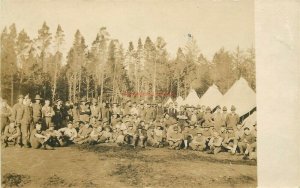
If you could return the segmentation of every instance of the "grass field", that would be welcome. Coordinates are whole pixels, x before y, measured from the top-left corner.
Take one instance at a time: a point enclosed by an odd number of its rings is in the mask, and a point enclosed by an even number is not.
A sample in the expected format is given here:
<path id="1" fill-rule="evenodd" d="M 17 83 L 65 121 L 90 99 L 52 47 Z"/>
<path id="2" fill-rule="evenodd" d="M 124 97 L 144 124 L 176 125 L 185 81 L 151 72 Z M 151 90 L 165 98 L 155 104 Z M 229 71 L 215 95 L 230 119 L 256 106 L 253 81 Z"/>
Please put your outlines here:
<path id="1" fill-rule="evenodd" d="M 39 150 L 18 148 L 10 147 L 2 149 L 2 187 L 16 186 L 31 187 L 137 187 L 238 187 L 257 187 L 257 170 L 256 161 L 243 161 L 240 156 L 233 156 L 227 153 L 221 153 L 217 155 L 211 155 L 199 152 L 187 150 L 171 150 L 164 148 L 148 148 L 144 149 L 127 147 L 119 147 L 109 144 L 102 144 L 104 145 L 90 146 L 86 145 L 57 148 L 54 150 Z"/>

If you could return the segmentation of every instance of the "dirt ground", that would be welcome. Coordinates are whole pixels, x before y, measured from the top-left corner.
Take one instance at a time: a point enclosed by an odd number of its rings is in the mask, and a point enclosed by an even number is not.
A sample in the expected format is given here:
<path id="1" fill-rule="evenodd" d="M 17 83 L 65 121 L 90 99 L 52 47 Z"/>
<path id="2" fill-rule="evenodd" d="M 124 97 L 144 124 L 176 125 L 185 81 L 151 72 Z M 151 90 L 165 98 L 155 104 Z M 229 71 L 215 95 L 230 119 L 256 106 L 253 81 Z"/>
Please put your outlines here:
<path id="1" fill-rule="evenodd" d="M 186 150 L 181 150 L 177 151 L 164 148 L 148 148 L 144 149 L 127 147 L 118 147 L 114 145 L 107 144 L 92 146 L 85 145 L 60 148 L 54 150 L 28 149 L 10 147 L 2 149 L 2 187 L 18 186 L 34 188 L 35 187 L 138 187 L 239 187 L 257 187 L 257 167 L 255 161 L 243 161 L 240 156 L 233 156 L 228 153 L 221 153 L 216 156 L 194 151 Z"/>

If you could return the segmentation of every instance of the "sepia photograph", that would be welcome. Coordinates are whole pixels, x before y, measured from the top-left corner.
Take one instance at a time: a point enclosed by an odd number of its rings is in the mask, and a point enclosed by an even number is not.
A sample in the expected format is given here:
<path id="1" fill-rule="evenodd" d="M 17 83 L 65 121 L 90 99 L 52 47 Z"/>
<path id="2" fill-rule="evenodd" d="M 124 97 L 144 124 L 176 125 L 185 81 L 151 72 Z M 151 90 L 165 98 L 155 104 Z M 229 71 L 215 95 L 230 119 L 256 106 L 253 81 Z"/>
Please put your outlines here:
<path id="1" fill-rule="evenodd" d="M 0 97 L 1 119 L 1 187 L 149 187 L 257 187 L 257 124 L 255 30 L 254 0 L 235 1 L 231 0 L 173 0 L 160 1 L 156 0 L 134 1 L 124 0 L 47 0 L 43 1 L 31 0 L 1 0 L 1 93 Z"/>

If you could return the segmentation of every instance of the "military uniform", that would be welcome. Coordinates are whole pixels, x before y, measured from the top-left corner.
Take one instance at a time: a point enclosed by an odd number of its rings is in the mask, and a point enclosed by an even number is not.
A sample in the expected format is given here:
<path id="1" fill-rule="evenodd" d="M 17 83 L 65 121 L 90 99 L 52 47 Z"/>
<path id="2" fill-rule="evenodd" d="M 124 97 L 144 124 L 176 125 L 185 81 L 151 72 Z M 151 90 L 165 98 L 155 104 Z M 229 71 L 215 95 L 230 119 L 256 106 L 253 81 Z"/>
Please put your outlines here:
<path id="1" fill-rule="evenodd" d="M 21 127 L 22 143 L 25 147 L 28 147 L 28 145 L 30 133 L 33 129 L 32 120 L 32 108 L 30 106 L 26 105 L 24 105 L 23 108 L 23 113 L 21 121 Z"/>
<path id="2" fill-rule="evenodd" d="M 44 131 L 35 129 L 31 132 L 30 141 L 32 148 L 37 149 L 42 147 L 44 149 L 53 149 L 53 147 L 49 145 L 49 141 L 51 139 L 49 139 L 50 137 L 46 135 Z"/>
<path id="3" fill-rule="evenodd" d="M 52 117 L 54 116 L 54 112 L 52 107 L 47 105 L 44 105 L 42 108 L 42 116 L 44 117 L 44 121 L 47 129 L 48 128 L 49 128 L 50 125 L 52 121 Z"/>
<path id="4" fill-rule="evenodd" d="M 14 145 L 18 144 L 19 146 L 21 143 L 21 132 L 19 127 L 17 126 L 11 127 L 10 125 L 6 126 L 3 134 L 3 136 L 2 143 L 3 141 L 4 146 L 7 146 L 8 144 L 8 142 L 13 142 Z"/>
<path id="5" fill-rule="evenodd" d="M 221 112 L 216 112 L 214 115 L 213 120 L 214 118 L 214 128 L 218 131 L 220 131 L 221 127 L 223 123 L 222 119 L 222 115 Z"/>
<path id="6" fill-rule="evenodd" d="M 204 123 L 203 121 L 203 126 L 212 126 L 213 124 L 213 118 L 211 113 L 209 109 L 209 111 L 207 110 L 204 115 L 203 117 Z"/>
<path id="7" fill-rule="evenodd" d="M 180 149 L 182 143 L 183 137 L 182 133 L 178 132 L 178 127 L 174 127 L 173 130 L 175 130 L 169 133 L 167 138 L 169 145 L 171 149 Z"/>
<path id="8" fill-rule="evenodd" d="M 22 117 L 23 119 L 24 109 L 24 104 L 22 103 L 18 103 L 14 105 L 12 109 L 12 119 L 16 124 L 20 126 L 21 122 Z"/>
<path id="9" fill-rule="evenodd" d="M 134 145 L 135 143 L 134 144 L 135 139 L 134 141 L 134 136 L 136 132 L 136 131 L 137 130 L 133 129 L 133 125 L 130 124 L 128 127 L 129 128 L 125 131 L 125 135 L 124 139 L 127 144 L 128 144 Z"/>
<path id="10" fill-rule="evenodd" d="M 41 120 L 42 116 L 42 106 L 41 104 L 36 102 L 37 103 L 33 103 L 32 107 L 33 115 L 33 123 L 35 124 L 39 121 Z M 38 95 L 36 95 L 35 100 L 41 100 L 42 98 Z"/>
<path id="11" fill-rule="evenodd" d="M 167 129 L 172 125 L 177 122 L 176 121 L 173 117 L 167 117 L 169 118 L 165 118 L 164 121 L 165 126 Z"/>
<path id="12" fill-rule="evenodd" d="M 82 144 L 88 142 L 89 140 L 89 136 L 92 131 L 92 129 L 89 125 L 88 128 L 86 124 L 85 126 L 82 126 L 79 131 L 76 138 L 74 138 L 74 143 Z"/>
<path id="13" fill-rule="evenodd" d="M 196 136 L 197 132 L 194 128 L 194 127 L 195 126 L 191 125 L 192 126 L 186 125 L 182 133 L 183 133 L 184 141 L 185 148 L 186 150 L 189 144 L 190 143 L 191 143 L 194 136 Z"/>
<path id="14" fill-rule="evenodd" d="M 246 151 L 251 153 L 256 147 L 256 136 L 252 134 L 251 133 L 247 135 L 245 132 L 241 137 L 240 141 L 238 142 L 238 146 L 240 151 L 242 154 Z"/>
<path id="15" fill-rule="evenodd" d="M 59 129 L 63 127 L 63 117 L 64 119 L 63 114 L 64 114 L 63 109 L 61 104 L 58 104 L 53 107 L 54 115 L 52 118 L 52 120 L 55 126 L 55 129 Z"/>
<path id="16" fill-rule="evenodd" d="M 214 135 L 210 140 L 208 144 L 208 145 L 210 149 L 211 150 L 207 153 L 209 153 L 212 154 L 210 153 L 216 154 L 220 152 L 222 148 L 221 148 L 223 140 L 223 138 L 216 132 L 214 132 Z"/>
<path id="17" fill-rule="evenodd" d="M 96 119 L 97 120 L 101 119 L 101 114 L 100 107 L 97 105 L 94 104 L 90 106 L 91 116 L 91 117 Z"/>
<path id="18" fill-rule="evenodd" d="M 235 113 L 235 109 L 236 110 L 234 106 L 231 107 L 232 112 L 227 115 L 226 119 L 226 123 L 227 127 L 230 127 L 234 129 L 235 131 L 237 127 L 238 122 L 239 124 L 239 119 L 240 119 L 238 114 Z"/>
<path id="19" fill-rule="evenodd" d="M 59 136 L 59 141 L 61 146 L 67 146 L 68 144 L 72 144 L 74 139 L 77 137 L 77 132 L 75 128 L 63 127 L 65 128 L 62 128 L 58 130 Z M 67 123 L 70 124 L 71 124 L 71 122 Z"/>
<path id="20" fill-rule="evenodd" d="M 2 106 L 1 109 L 1 134 L 3 133 L 5 128 L 8 124 L 9 122 L 9 118 L 11 115 L 11 109 L 7 107 L 7 104 L 6 106 Z"/>
<path id="21" fill-rule="evenodd" d="M 160 119 L 163 118 L 164 114 L 164 110 L 162 106 L 159 105 L 156 109 L 156 119 Z"/>
<path id="22" fill-rule="evenodd" d="M 223 109 L 223 113 L 221 114 L 221 118 L 222 124 L 221 122 L 222 127 L 224 124 L 226 127 L 226 123 L 227 115 L 228 115 L 226 106 L 224 106 Z"/>
<path id="23" fill-rule="evenodd" d="M 138 145 L 138 141 L 139 143 L 140 141 L 141 147 L 145 147 L 145 143 L 147 139 L 147 134 L 146 129 L 145 131 L 141 125 L 138 125 L 136 130 L 133 136 L 133 144 L 134 146 Z"/>
<path id="24" fill-rule="evenodd" d="M 190 146 L 192 150 L 200 151 L 204 151 L 206 148 L 206 138 L 202 135 L 202 131 L 198 130 L 197 133 L 197 135 L 193 137 L 193 138 L 192 142 L 188 145 Z"/>
<path id="25" fill-rule="evenodd" d="M 80 121 L 87 122 L 91 121 L 90 120 L 91 111 L 89 106 L 86 102 L 86 99 L 84 98 L 81 100 L 82 104 L 80 104 L 79 109 L 79 117 Z"/>

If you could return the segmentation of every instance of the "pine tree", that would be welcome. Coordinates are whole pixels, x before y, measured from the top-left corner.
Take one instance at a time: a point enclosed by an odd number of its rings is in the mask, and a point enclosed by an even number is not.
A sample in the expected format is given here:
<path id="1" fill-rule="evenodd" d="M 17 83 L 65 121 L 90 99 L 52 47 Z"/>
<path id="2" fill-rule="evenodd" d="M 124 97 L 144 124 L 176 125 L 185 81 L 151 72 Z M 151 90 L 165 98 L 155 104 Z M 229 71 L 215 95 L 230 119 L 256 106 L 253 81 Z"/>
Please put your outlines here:
<path id="1" fill-rule="evenodd" d="M 14 91 L 15 87 L 15 77 L 17 73 L 17 60 L 16 45 L 17 33 L 15 24 L 12 24 L 9 28 L 9 33 L 6 28 L 3 31 L 1 35 L 1 89 L 3 93 L 8 94 L 5 96 L 3 96 L 8 98 L 10 92 L 10 104 L 13 104 L 14 100 L 14 95 L 15 95 Z"/>
<path id="2" fill-rule="evenodd" d="M 52 37 L 50 32 L 48 31 L 50 30 L 46 23 L 47 22 L 44 22 L 41 29 L 38 30 L 38 36 L 36 40 L 35 38 L 35 47 L 38 51 L 37 50 L 40 60 L 41 64 L 43 68 L 42 69 L 44 74 L 47 70 L 47 64 L 45 58 L 49 55 L 48 53 L 49 45 L 50 47 Z"/>
<path id="3" fill-rule="evenodd" d="M 62 64 L 62 60 L 63 56 L 62 51 L 62 46 L 64 42 L 64 32 L 61 27 L 62 26 L 58 25 L 54 39 L 53 44 L 54 42 L 55 53 L 52 66 L 53 64 L 54 68 L 50 70 L 54 70 L 49 73 L 53 73 L 52 78 L 51 91 L 52 89 L 52 98 L 53 100 L 56 98 L 57 82 L 59 73 L 60 75 L 60 71 Z"/>

